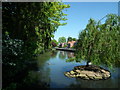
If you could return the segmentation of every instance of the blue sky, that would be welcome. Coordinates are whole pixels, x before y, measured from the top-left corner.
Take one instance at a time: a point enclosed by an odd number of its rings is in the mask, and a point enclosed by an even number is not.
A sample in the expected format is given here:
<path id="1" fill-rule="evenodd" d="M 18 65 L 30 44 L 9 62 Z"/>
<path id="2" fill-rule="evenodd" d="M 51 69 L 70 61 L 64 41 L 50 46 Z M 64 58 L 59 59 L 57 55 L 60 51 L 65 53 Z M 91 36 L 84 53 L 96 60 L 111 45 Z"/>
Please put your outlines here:
<path id="1" fill-rule="evenodd" d="M 118 2 L 63 2 L 66 4 L 70 4 L 71 7 L 67 9 L 67 11 L 64 10 L 63 12 L 69 15 L 65 17 L 69 20 L 65 21 L 66 23 L 67 21 L 67 25 L 61 26 L 59 26 L 58 30 L 55 32 L 54 37 L 55 35 L 54 39 L 58 40 L 58 38 L 63 36 L 67 38 L 70 36 L 76 38 L 78 38 L 79 33 L 85 28 L 87 24 L 89 19 L 92 18 L 96 20 L 97 21 L 106 15 L 111 13 L 118 14 Z"/>

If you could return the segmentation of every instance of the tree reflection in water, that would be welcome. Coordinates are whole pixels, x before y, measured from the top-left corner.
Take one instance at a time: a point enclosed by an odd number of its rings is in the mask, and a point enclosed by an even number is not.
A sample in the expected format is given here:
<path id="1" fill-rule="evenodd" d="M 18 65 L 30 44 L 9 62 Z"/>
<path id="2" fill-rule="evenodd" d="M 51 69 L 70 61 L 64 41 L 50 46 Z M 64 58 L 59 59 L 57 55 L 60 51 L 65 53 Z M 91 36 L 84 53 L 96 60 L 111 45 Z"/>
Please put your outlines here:
<path id="1" fill-rule="evenodd" d="M 95 80 L 83 80 L 79 78 L 76 78 L 76 82 L 78 83 L 73 83 L 66 87 L 69 88 L 91 88 L 92 89 L 93 88 L 97 90 L 99 88 L 118 88 L 118 84 L 116 84 L 116 81 L 111 80 L 113 79 L 109 79 L 102 81 L 104 80 L 93 81 Z M 101 85 L 101 83 L 102 83 L 102 84 Z"/>
<path id="2" fill-rule="evenodd" d="M 60 51 L 59 56 L 60 60 L 61 59 L 71 58 L 74 57 L 74 53 L 72 52 L 70 52 Z"/>
<path id="3" fill-rule="evenodd" d="M 53 52 L 52 50 L 51 57 L 51 58 L 55 58 L 58 52 L 55 50 Z"/>
<path id="4" fill-rule="evenodd" d="M 44 72 L 39 70 L 39 68 L 42 69 L 42 65 L 44 65 L 44 64 L 48 59 L 49 61 L 50 55 L 50 53 L 46 53 L 48 54 L 41 55 L 37 58 L 33 58 L 35 59 L 28 57 L 30 56 L 26 54 L 18 57 L 12 57 L 12 55 L 10 56 L 3 56 L 6 57 L 7 57 L 9 61 L 12 59 L 14 59 L 15 66 L 13 65 L 5 64 L 4 62 L 2 70 L 4 72 L 2 72 L 4 76 L 3 77 L 3 83 L 2 85 L 4 90 L 10 89 L 8 90 L 14 90 L 22 88 L 22 89 L 25 88 L 29 88 L 27 89 L 32 88 L 45 88 L 49 87 L 50 78 L 48 77 L 49 75 L 50 70 L 47 67 L 46 72 L 48 74 L 43 74 Z M 45 79 L 43 82 L 41 79 L 41 77 Z M 7 58 L 3 58 L 5 59 Z"/>
<path id="5" fill-rule="evenodd" d="M 62 51 L 60 51 L 59 56 L 59 58 L 64 60 L 64 58 L 65 60 L 67 56 L 65 55 L 67 55 L 66 52 Z"/>
<path id="6" fill-rule="evenodd" d="M 74 53 L 72 52 L 67 52 L 67 53 L 68 58 L 70 58 L 74 57 Z"/>

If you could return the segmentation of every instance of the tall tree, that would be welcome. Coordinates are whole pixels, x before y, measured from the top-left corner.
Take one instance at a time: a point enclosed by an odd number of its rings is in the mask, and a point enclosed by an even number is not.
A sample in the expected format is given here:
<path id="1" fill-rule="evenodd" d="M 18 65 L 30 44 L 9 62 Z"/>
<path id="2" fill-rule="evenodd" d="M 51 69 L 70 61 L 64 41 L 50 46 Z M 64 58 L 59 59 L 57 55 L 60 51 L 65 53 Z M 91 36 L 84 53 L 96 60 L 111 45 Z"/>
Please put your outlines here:
<path id="1" fill-rule="evenodd" d="M 66 42 L 66 38 L 64 37 L 59 37 L 58 42 L 61 43 L 65 43 Z"/>
<path id="2" fill-rule="evenodd" d="M 55 37 L 53 36 L 54 33 L 60 25 L 64 25 L 67 23 L 60 23 L 61 19 L 63 21 L 68 20 L 64 17 L 68 14 L 64 14 L 62 11 L 63 9 L 71 7 L 68 5 L 63 4 L 65 3 L 59 2 L 24 2 L 25 3 L 21 2 L 22 3 L 16 2 L 10 2 L 6 3 L 3 3 L 2 13 L 3 21 L 3 34 L 4 36 L 6 31 L 10 33 L 9 34 L 11 38 L 15 38 L 23 40 L 25 43 L 26 49 L 27 47 L 31 50 L 29 51 L 34 51 L 31 53 L 37 53 L 43 50 L 44 50 L 48 49 L 50 44 L 51 38 Z"/>
<path id="3" fill-rule="evenodd" d="M 73 42 L 74 41 L 78 40 L 76 38 L 72 38 Z"/>
<path id="4" fill-rule="evenodd" d="M 114 66 L 117 62 L 120 62 L 120 45 L 118 44 L 120 41 L 118 38 L 120 37 L 120 32 L 119 27 L 120 29 L 119 22 L 119 16 L 118 16 L 114 14 L 109 14 L 105 16 L 106 19 L 104 24 L 100 24 L 100 21 L 96 22 L 95 20 L 91 19 L 90 18 L 89 22 L 86 27 L 79 35 L 79 37 L 76 49 L 77 50 L 76 53 L 77 58 L 85 60 L 87 60 L 91 61 L 95 64 L 99 64 L 103 63 L 110 67 Z"/>
<path id="5" fill-rule="evenodd" d="M 67 42 L 72 41 L 72 37 L 68 37 Z"/>
<path id="6" fill-rule="evenodd" d="M 60 25 L 64 25 L 67 23 L 60 23 L 60 21 L 64 21 L 66 20 L 65 16 L 67 15 L 65 14 L 64 14 L 62 10 L 69 8 L 69 5 L 65 5 L 64 3 L 60 2 L 16 2 L 3 2 L 2 5 L 2 28 L 3 26 L 2 35 L 2 45 L 3 53 L 2 57 L 3 57 L 2 63 L 3 67 L 3 75 L 4 73 L 3 80 L 3 89 L 15 89 L 19 87 L 19 84 L 16 83 L 16 78 L 13 78 L 15 77 L 22 72 L 24 72 L 25 70 L 25 76 L 28 72 L 27 71 L 28 70 L 27 65 L 31 65 L 30 64 L 26 64 L 24 63 L 31 61 L 29 60 L 34 60 L 33 57 L 34 54 L 38 54 L 45 50 L 49 48 L 50 42 L 52 37 L 53 39 L 54 35 L 54 33 Z M 27 80 L 22 80 L 19 82 L 23 81 L 23 82 Z M 18 78 L 22 79 L 20 77 L 16 77 Z M 23 74 L 22 77 L 24 76 Z"/>
<path id="7" fill-rule="evenodd" d="M 51 40 L 51 43 L 52 47 L 56 47 L 58 44 L 58 42 L 54 39 L 55 40 Z"/>

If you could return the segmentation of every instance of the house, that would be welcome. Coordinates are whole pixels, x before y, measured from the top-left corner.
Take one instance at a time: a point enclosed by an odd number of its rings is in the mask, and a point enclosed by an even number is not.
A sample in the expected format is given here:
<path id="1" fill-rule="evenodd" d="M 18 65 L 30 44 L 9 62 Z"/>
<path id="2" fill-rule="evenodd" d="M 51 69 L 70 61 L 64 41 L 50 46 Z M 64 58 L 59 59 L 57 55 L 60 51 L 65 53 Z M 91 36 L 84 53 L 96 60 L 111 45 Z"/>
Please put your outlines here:
<path id="1" fill-rule="evenodd" d="M 67 43 L 60 43 L 59 46 L 61 48 L 65 47 L 70 48 L 76 45 L 77 43 L 77 41 L 70 41 Z"/>
<path id="2" fill-rule="evenodd" d="M 68 44 L 66 43 L 61 43 L 60 42 L 59 47 L 64 47 Z"/>
<path id="3" fill-rule="evenodd" d="M 78 41 L 69 41 L 68 44 L 68 48 L 70 48 L 74 46 L 77 42 Z"/>

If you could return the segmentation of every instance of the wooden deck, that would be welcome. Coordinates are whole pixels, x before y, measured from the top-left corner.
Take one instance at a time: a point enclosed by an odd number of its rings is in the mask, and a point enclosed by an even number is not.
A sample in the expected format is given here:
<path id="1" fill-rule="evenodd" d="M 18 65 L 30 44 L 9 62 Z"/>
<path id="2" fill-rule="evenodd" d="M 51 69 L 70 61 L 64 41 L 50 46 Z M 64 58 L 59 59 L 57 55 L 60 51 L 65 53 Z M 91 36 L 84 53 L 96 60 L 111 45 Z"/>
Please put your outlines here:
<path id="1" fill-rule="evenodd" d="M 75 49 L 67 48 L 55 48 L 56 50 L 67 51 L 75 52 Z"/>

